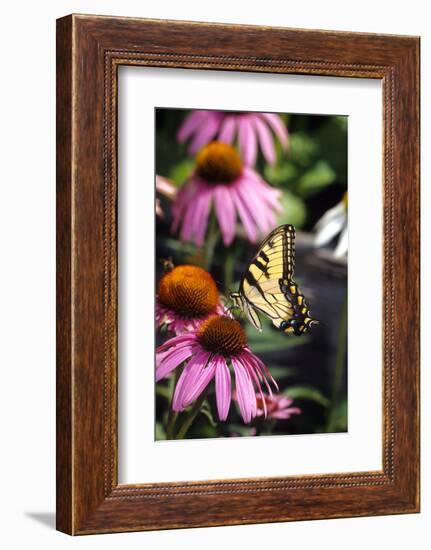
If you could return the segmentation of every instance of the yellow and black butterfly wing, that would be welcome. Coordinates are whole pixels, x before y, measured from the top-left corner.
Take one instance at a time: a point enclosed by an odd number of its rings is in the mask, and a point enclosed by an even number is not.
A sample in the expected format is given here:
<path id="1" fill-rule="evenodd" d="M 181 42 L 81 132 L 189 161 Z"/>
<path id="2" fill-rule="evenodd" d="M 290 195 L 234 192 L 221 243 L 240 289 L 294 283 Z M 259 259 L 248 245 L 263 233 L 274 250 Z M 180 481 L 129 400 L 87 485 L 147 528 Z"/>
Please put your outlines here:
<path id="1" fill-rule="evenodd" d="M 313 321 L 310 316 L 304 298 L 293 279 L 294 273 L 294 250 L 295 230 L 292 225 L 284 225 L 275 229 L 264 241 L 246 271 L 241 281 L 239 291 L 249 317 L 256 328 L 260 328 L 250 314 L 250 310 L 255 309 L 268 317 L 276 327 L 287 333 L 299 335 L 307 331 Z"/>

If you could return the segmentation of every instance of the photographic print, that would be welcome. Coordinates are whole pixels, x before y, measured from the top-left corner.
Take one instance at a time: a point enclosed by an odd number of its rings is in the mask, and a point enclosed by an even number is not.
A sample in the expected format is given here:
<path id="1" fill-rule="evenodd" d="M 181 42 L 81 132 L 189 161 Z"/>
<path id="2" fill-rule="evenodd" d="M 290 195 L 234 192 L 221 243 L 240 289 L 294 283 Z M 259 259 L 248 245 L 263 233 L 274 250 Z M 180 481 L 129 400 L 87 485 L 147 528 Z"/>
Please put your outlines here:
<path id="1" fill-rule="evenodd" d="M 156 408 L 155 440 L 272 436 L 347 432 L 347 211 L 347 116 L 157 108 L 155 112 L 156 263 L 155 316 L 156 365 L 155 378 Z"/>

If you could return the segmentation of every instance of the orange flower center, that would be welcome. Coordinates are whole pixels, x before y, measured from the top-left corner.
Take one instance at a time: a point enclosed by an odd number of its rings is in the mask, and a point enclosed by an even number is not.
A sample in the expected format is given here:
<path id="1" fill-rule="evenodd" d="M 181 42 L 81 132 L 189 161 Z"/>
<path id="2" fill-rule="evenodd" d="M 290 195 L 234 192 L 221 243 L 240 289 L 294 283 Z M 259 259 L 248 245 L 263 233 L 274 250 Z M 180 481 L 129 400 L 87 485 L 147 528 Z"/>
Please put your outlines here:
<path id="1" fill-rule="evenodd" d="M 210 274 L 200 267 L 189 265 L 181 265 L 164 274 L 159 283 L 158 292 L 158 299 L 161 304 L 183 316 L 189 318 L 198 318 L 203 317 L 214 310 L 218 302 L 218 291 L 214 280 Z"/>
<path id="2" fill-rule="evenodd" d="M 244 348 L 247 343 L 246 335 L 239 322 L 226 316 L 221 316 L 213 315 L 202 323 L 198 330 L 198 338 L 202 346 L 208 351 L 218 353 L 222 353 L 226 355 L 234 355 L 238 353 Z"/>
<path id="3" fill-rule="evenodd" d="M 196 158 L 196 173 L 203 179 L 211 183 L 230 183 L 239 177 L 242 171 L 243 165 L 241 158 L 235 149 L 230 145 L 221 142 L 213 141 L 201 149 Z"/>

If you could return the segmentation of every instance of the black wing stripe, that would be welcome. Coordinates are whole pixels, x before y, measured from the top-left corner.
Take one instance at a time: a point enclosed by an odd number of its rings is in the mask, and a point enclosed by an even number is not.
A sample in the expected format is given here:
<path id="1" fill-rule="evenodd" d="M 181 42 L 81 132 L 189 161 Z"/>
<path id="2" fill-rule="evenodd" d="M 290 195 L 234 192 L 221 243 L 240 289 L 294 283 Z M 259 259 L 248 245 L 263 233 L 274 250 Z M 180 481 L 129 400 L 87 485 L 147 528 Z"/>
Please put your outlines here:
<path id="1" fill-rule="evenodd" d="M 267 265 L 260 262 L 259 258 L 256 258 L 252 263 L 258 267 L 262 272 L 262 273 L 267 274 L 268 268 L 267 270 Z"/>
<path id="2" fill-rule="evenodd" d="M 258 255 L 260 258 L 266 262 L 269 262 L 269 258 L 267 254 L 266 254 L 262 249 Z"/>

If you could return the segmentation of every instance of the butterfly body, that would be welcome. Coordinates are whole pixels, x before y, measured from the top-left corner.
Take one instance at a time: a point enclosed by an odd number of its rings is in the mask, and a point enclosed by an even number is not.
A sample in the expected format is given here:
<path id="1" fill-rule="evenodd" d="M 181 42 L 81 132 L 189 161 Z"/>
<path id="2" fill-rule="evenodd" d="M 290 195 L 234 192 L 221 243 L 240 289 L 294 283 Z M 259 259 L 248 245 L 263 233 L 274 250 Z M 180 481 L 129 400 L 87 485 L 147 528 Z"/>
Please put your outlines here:
<path id="1" fill-rule="evenodd" d="M 245 272 L 240 283 L 239 292 L 230 294 L 235 305 L 247 314 L 251 322 L 258 331 L 262 330 L 258 312 L 267 316 L 275 326 L 287 334 L 293 334 L 298 336 L 309 331 L 312 324 L 317 322 L 312 318 L 303 296 L 293 278 L 294 272 L 294 246 L 295 230 L 292 225 L 282 225 L 274 230 L 264 241 Z"/>

